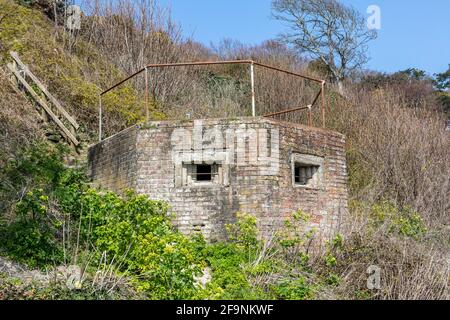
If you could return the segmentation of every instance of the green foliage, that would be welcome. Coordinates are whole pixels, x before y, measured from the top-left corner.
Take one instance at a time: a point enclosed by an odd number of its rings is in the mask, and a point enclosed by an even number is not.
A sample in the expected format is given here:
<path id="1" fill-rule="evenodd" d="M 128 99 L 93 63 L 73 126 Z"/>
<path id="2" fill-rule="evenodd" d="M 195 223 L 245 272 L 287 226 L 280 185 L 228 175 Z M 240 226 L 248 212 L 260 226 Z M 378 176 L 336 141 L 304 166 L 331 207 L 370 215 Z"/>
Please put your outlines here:
<path id="1" fill-rule="evenodd" d="M 65 190 L 69 173 L 75 175 L 76 171 L 65 169 L 62 160 L 63 156 L 67 150 L 63 147 L 44 143 L 37 143 L 19 150 L 15 158 L 8 162 L 1 172 L 2 178 L 0 185 L 0 192 L 5 201 L 3 209 L 11 214 L 1 227 L 0 248 L 9 256 L 32 267 L 43 267 L 61 263 L 63 258 L 60 240 L 62 229 L 63 216 L 59 215 L 53 206 L 54 196 L 60 190 Z M 11 208 L 5 205 L 18 189 L 23 193 L 17 202 L 12 204 Z M 76 179 L 81 178 L 81 173 L 78 173 Z"/>
<path id="2" fill-rule="evenodd" d="M 403 77 L 407 79 L 421 80 L 425 80 L 427 77 L 426 72 L 417 68 L 408 68 L 408 69 L 401 71 L 400 71 L 393 75 L 401 78 Z"/>
<path id="3" fill-rule="evenodd" d="M 217 243 L 207 247 L 205 254 L 207 260 L 213 272 L 212 280 L 208 287 L 209 290 L 220 288 L 222 293 L 219 297 L 221 299 L 255 299 L 260 295 L 254 291 L 249 282 L 247 276 L 243 271 L 243 269 L 247 260 L 247 255 L 239 246 L 234 243 Z"/>
<path id="4" fill-rule="evenodd" d="M 314 230 L 305 231 L 304 226 L 311 216 L 299 210 L 293 214 L 291 219 L 285 222 L 285 228 L 276 235 L 272 246 L 266 247 L 263 240 L 258 238 L 257 220 L 253 216 L 246 214 L 237 214 L 237 223 L 227 226 L 230 242 L 213 244 L 206 247 L 205 258 L 208 262 L 213 272 L 212 280 L 208 288 L 215 288 L 215 292 L 222 292 L 216 296 L 222 299 L 309 299 L 313 297 L 315 289 L 299 271 L 306 273 L 310 272 L 308 265 L 309 258 L 306 247 L 314 234 Z M 278 280 L 271 280 L 264 284 L 259 284 L 260 279 L 266 278 Z"/>
<path id="5" fill-rule="evenodd" d="M 355 292 L 355 299 L 360 300 L 370 300 L 374 294 L 370 292 L 370 291 L 366 289 L 367 290 L 359 290 Z"/>
<path id="6" fill-rule="evenodd" d="M 122 271 L 126 271 L 137 278 L 134 282 L 138 289 L 146 292 L 151 299 L 186 299 L 191 298 L 197 293 L 194 284 L 194 277 L 200 273 L 203 263 L 198 257 L 191 240 L 175 230 L 170 223 L 167 214 L 167 205 L 159 201 L 151 201 L 147 197 L 129 192 L 122 198 L 112 192 L 100 193 L 94 189 L 87 189 L 81 196 L 79 200 L 81 207 L 85 208 L 81 217 L 82 232 L 83 238 L 93 243 L 99 252 L 105 252 L 109 258 L 120 262 Z"/>
<path id="7" fill-rule="evenodd" d="M 416 212 L 412 212 L 407 208 L 400 217 L 396 217 L 393 224 L 392 228 L 402 235 L 416 239 L 420 239 L 427 231 L 427 229 L 424 224 L 422 217 Z"/>
<path id="8" fill-rule="evenodd" d="M 417 240 L 421 238 L 426 234 L 427 230 L 423 220 L 420 215 L 409 207 L 399 208 L 393 203 L 388 201 L 385 201 L 375 204 L 371 208 L 371 217 L 374 224 L 377 225 L 387 223 L 390 231 L 406 237 L 409 237 Z"/>
<path id="9" fill-rule="evenodd" d="M 213 270 L 213 276 L 211 284 L 209 284 L 208 289 L 217 288 L 222 288 L 220 299 L 255 299 L 261 296 L 262 293 L 252 288 L 244 271 L 245 267 L 255 258 L 260 246 L 260 242 L 257 237 L 258 233 L 256 224 L 257 222 L 255 216 L 239 213 L 237 215 L 237 223 L 225 226 L 230 239 L 229 243 L 222 242 L 210 245 L 206 247 L 203 255 Z"/>
<path id="10" fill-rule="evenodd" d="M 307 282 L 304 277 L 300 277 L 293 279 L 285 279 L 280 283 L 275 286 L 273 286 L 273 290 L 277 297 L 282 300 L 305 300 L 313 298 L 313 291 L 311 287 Z"/>
<path id="11" fill-rule="evenodd" d="M 176 231 L 171 224 L 167 212 L 169 207 L 163 202 L 150 200 L 144 196 L 128 192 L 121 196 L 111 192 L 104 192 L 91 188 L 83 171 L 64 168 L 61 159 L 64 151 L 44 144 L 25 151 L 6 166 L 5 175 L 18 186 L 33 181 L 28 190 L 15 207 L 13 219 L 2 228 L 1 248 L 12 258 L 32 266 L 56 265 L 62 262 L 62 233 L 66 236 L 65 252 L 80 250 L 79 259 L 104 259 L 105 263 L 117 265 L 118 276 L 126 276 L 135 289 L 146 298 L 155 299 L 314 299 L 318 292 L 326 288 L 335 288 L 341 284 L 341 272 L 349 249 L 345 239 L 339 234 L 328 242 L 326 252 L 320 260 L 320 269 L 316 270 L 310 258 L 309 249 L 316 230 L 308 228 L 312 216 L 300 210 L 292 214 L 291 218 L 285 221 L 284 228 L 277 232 L 269 245 L 259 237 L 256 217 L 246 214 L 237 214 L 237 222 L 226 227 L 230 241 L 207 244 L 200 235 L 189 238 Z M 422 237 L 426 230 L 418 214 L 407 208 L 400 209 L 390 202 L 382 202 L 368 207 L 373 228 L 387 225 L 389 232 L 416 239 Z M 94 299 L 109 298 L 107 292 L 98 292 L 84 285 L 81 290 L 73 292 L 57 285 L 52 285 L 50 291 L 38 290 L 39 296 L 74 299 L 90 298 Z M 210 267 L 212 279 L 204 288 L 196 284 L 196 279 L 206 267 Z M 62 226 L 80 226 L 78 243 L 78 232 L 63 233 Z M 358 212 L 367 209 L 363 203 L 351 203 L 352 211 Z M 86 272 L 97 272 L 88 268 Z M 30 296 L 35 299 L 37 293 Z"/>
<path id="12" fill-rule="evenodd" d="M 127 125 L 135 124 L 144 120 L 145 101 L 138 98 L 137 93 L 132 87 L 128 86 L 122 86 L 105 95 L 102 101 L 104 104 L 106 110 L 112 113 L 115 112 L 119 112 L 122 117 L 126 122 Z M 154 106 L 150 106 L 152 110 Z"/>
<path id="13" fill-rule="evenodd" d="M 337 234 L 332 240 L 331 244 L 333 249 L 342 249 L 344 245 L 344 241 L 342 236 L 341 234 Z"/>
<path id="14" fill-rule="evenodd" d="M 32 267 L 42 267 L 61 263 L 63 258 L 61 247 L 56 238 L 56 231 L 59 226 L 57 221 L 53 221 L 49 218 L 48 209 L 48 198 L 44 193 L 42 188 L 37 190 L 28 192 L 21 201 L 17 204 L 17 215 L 16 219 L 5 227 L 4 235 L 0 241 L 1 246 L 11 258 L 17 261 L 23 262 Z"/>
<path id="15" fill-rule="evenodd" d="M 450 92 L 437 92 L 437 97 L 443 108 L 445 112 L 450 113 Z"/>
<path id="16" fill-rule="evenodd" d="M 120 275 L 131 277 L 133 285 L 151 299 L 313 299 L 322 286 L 336 287 L 341 283 L 340 268 L 347 262 L 346 269 L 356 254 L 364 255 L 374 247 L 348 247 L 348 240 L 338 235 L 328 243 L 326 254 L 319 258 L 321 270 L 314 270 L 309 250 L 316 231 L 304 229 L 311 217 L 302 211 L 294 213 L 281 232 L 277 233 L 270 247 L 259 238 L 256 217 L 240 213 L 235 224 L 227 226 L 230 241 L 207 245 L 200 235 L 189 238 L 174 230 L 167 215 L 167 204 L 130 193 L 123 196 L 92 189 L 83 171 L 66 169 L 61 160 L 65 150 L 45 144 L 38 144 L 30 148 L 22 150 L 0 170 L 0 210 L 6 223 L 0 225 L 0 249 L 13 259 L 37 268 L 62 263 L 62 235 L 67 236 L 66 248 L 74 252 L 77 233 L 64 233 L 62 225 L 80 226 L 80 257 L 94 252 L 112 264 L 117 263 Z M 67 36 L 60 34 L 55 38 L 53 27 L 44 15 L 30 6 L 41 0 L 0 0 L 0 10 L 3 14 L 0 29 L 0 49 L 3 60 L 7 62 L 9 50 L 17 51 L 34 72 L 77 118 L 89 134 L 94 132 L 97 125 L 96 115 L 100 91 L 123 77 L 122 73 L 100 55 L 98 50 L 79 37 L 71 48 L 65 47 Z M 371 226 L 367 232 L 375 233 L 385 226 L 391 235 L 421 240 L 427 231 L 420 214 L 408 207 L 399 207 L 391 202 L 385 201 L 374 204 L 357 203 L 358 210 L 369 210 Z M 111 133 L 131 124 L 143 121 L 146 104 L 133 86 L 124 85 L 104 96 L 105 120 Z M 54 283 L 45 288 L 26 286 L 0 276 L 0 299 L 11 297 L 50 299 L 93 299 L 116 298 L 87 286 L 75 291 Z M 210 73 L 206 80 L 209 89 L 219 98 L 226 93 L 224 88 L 231 87 L 244 94 L 249 90 L 248 83 L 235 80 L 248 72 L 245 66 L 225 66 L 222 73 Z M 395 85 L 405 86 L 405 91 L 413 91 L 405 84 L 430 82 L 424 71 L 409 69 L 392 75 L 376 75 L 361 82 L 372 89 Z M 361 159 L 361 151 L 349 141 L 347 151 L 349 160 L 350 188 L 354 194 L 370 186 L 373 178 Z M 448 72 L 436 75 L 435 88 L 440 101 L 445 105 L 450 105 L 448 91 L 449 77 Z M 196 286 L 194 278 L 208 265 L 212 271 L 212 281 L 203 288 Z M 318 61 L 313 61 L 308 68 L 325 76 L 329 76 L 329 69 Z M 159 112 L 157 102 L 150 103 L 151 118 L 162 119 L 165 115 Z M 12 194 L 16 203 L 10 211 L 5 199 Z M 342 97 L 331 91 L 329 96 L 332 106 Z M 370 298 L 370 292 L 362 290 L 354 292 L 357 297 Z M 164 33 L 159 41 L 169 41 Z M 18 293 L 13 292 L 16 287 L 24 288 Z M 344 250 L 351 253 L 346 261 Z M 16 2 L 27 6 L 17 6 Z"/>
<path id="17" fill-rule="evenodd" d="M 0 12 L 6 13 L 1 22 L 0 35 L 1 42 L 0 51 L 1 55 L 6 59 L 9 50 L 19 51 L 23 49 L 23 45 L 19 39 L 28 31 L 31 26 L 30 22 L 32 21 L 32 17 L 31 10 L 17 4 L 12 0 L 0 0 Z"/>
<path id="18" fill-rule="evenodd" d="M 337 275 L 333 273 L 330 273 L 326 279 L 326 283 L 331 286 L 338 286 L 341 281 L 341 278 Z"/>
<path id="19" fill-rule="evenodd" d="M 57 183 L 64 168 L 62 161 L 62 157 L 67 149 L 61 145 L 55 146 L 40 142 L 39 142 L 29 147 L 18 151 L 15 158 L 10 160 L 2 170 L 3 180 L 0 184 L 0 191 L 6 191 L 12 187 L 19 187 L 32 181 L 33 185 L 42 187 L 49 186 L 53 186 Z"/>
<path id="20" fill-rule="evenodd" d="M 227 233 L 230 239 L 237 247 L 240 250 L 250 259 L 252 255 L 256 252 L 255 249 L 257 249 L 259 244 L 258 237 L 257 221 L 255 217 L 249 214 L 237 213 L 237 222 L 234 224 L 230 224 L 226 226 Z"/>
<path id="21" fill-rule="evenodd" d="M 337 265 L 337 260 L 335 256 L 331 253 L 330 252 L 326 254 L 325 258 L 325 262 L 327 267 L 333 267 Z"/>
<path id="22" fill-rule="evenodd" d="M 442 73 L 436 74 L 436 78 L 434 82 L 437 89 L 441 91 L 445 91 L 450 89 L 450 64 L 449 67 L 447 71 Z"/>
<path id="23" fill-rule="evenodd" d="M 292 253 L 301 255 L 301 259 L 307 260 L 307 257 L 304 257 L 301 251 L 303 250 L 304 245 L 308 243 L 313 237 L 316 231 L 314 228 L 305 233 L 305 224 L 310 221 L 311 218 L 310 215 L 300 210 L 292 214 L 292 218 L 285 221 L 284 226 L 277 234 L 278 242 L 283 249 L 285 250 L 287 255 L 292 255 Z M 296 252 L 292 252 L 293 249 Z"/>
<path id="24" fill-rule="evenodd" d="M 327 251 L 324 257 L 324 260 L 325 264 L 328 268 L 332 268 L 336 266 L 337 266 L 338 262 L 337 258 L 335 256 L 335 251 L 339 249 L 341 245 L 340 243 L 341 239 L 342 239 L 340 235 L 337 235 L 332 241 L 327 243 Z M 336 244 L 338 245 L 336 247 L 335 243 Z"/>

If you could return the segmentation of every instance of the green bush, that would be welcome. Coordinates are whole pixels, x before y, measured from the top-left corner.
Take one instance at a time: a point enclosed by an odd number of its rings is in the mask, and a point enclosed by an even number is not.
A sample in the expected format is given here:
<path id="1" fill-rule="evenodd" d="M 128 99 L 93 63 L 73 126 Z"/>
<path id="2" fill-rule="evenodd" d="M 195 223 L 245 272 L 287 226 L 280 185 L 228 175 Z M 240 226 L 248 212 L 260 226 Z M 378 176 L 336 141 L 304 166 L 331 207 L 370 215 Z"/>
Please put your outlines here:
<path id="1" fill-rule="evenodd" d="M 25 263 L 31 267 L 43 267 L 47 265 L 56 265 L 62 262 L 63 258 L 62 249 L 56 238 L 56 230 L 59 226 L 57 221 L 50 221 L 48 213 L 48 197 L 44 195 L 42 189 L 38 189 L 27 193 L 17 206 L 17 215 L 16 220 L 7 225 L 4 229 L 4 236 L 0 241 L 1 246 L 11 258 L 17 261 Z"/>
<path id="2" fill-rule="evenodd" d="M 403 236 L 412 238 L 417 240 L 423 237 L 426 233 L 427 229 L 423 220 L 419 213 L 415 212 L 412 208 L 408 207 L 400 208 L 390 201 L 384 201 L 371 206 L 371 217 L 373 222 L 376 226 L 387 222 L 390 231 Z"/>
<path id="3" fill-rule="evenodd" d="M 221 288 L 222 292 L 221 299 L 256 299 L 259 294 L 254 292 L 243 269 L 246 261 L 246 254 L 240 247 L 233 243 L 217 243 L 207 247 L 205 256 L 213 272 L 211 284 L 209 284 L 209 288 Z"/>
<path id="4" fill-rule="evenodd" d="M 236 247 L 241 252 L 250 260 L 257 252 L 258 247 L 261 245 L 258 239 L 257 218 L 249 214 L 237 213 L 237 220 L 235 224 L 230 224 L 226 226 L 226 230 L 230 240 Z"/>
<path id="5" fill-rule="evenodd" d="M 277 299 L 286 300 L 302 300 L 311 299 L 313 296 L 313 292 L 311 286 L 307 282 L 304 277 L 300 277 L 302 276 L 292 279 L 285 279 L 273 287 L 273 290 L 276 295 Z"/>
<path id="6" fill-rule="evenodd" d="M 50 206 L 50 195 L 59 183 L 61 176 L 66 170 L 61 159 L 66 149 L 43 143 L 36 143 L 30 147 L 20 150 L 14 159 L 9 161 L 1 172 L 0 192 L 2 199 L 2 214 L 9 213 L 1 225 L 0 248 L 9 256 L 32 267 L 42 267 L 62 262 L 62 250 L 58 238 L 61 233 L 58 217 L 54 216 Z M 14 200 L 20 193 L 20 200 Z"/>
<path id="7" fill-rule="evenodd" d="M 36 187 L 41 187 L 47 189 L 51 189 L 59 182 L 60 176 L 65 170 L 62 158 L 68 148 L 59 145 L 55 146 L 42 142 L 38 142 L 28 147 L 18 151 L 15 158 L 9 161 L 1 171 L 2 177 L 0 184 L 0 192 L 6 192 L 12 189 L 20 189 L 25 185 Z"/>
<path id="8" fill-rule="evenodd" d="M 263 299 L 267 298 L 264 292 L 258 288 L 254 287 L 249 280 L 257 270 L 250 265 L 255 259 L 260 251 L 261 243 L 258 239 L 258 235 L 257 222 L 254 216 L 246 214 L 238 213 L 236 223 L 227 225 L 226 228 L 229 239 L 229 242 L 222 242 L 206 245 L 203 249 L 203 256 L 206 260 L 211 268 L 212 272 L 212 282 L 208 284 L 207 289 L 215 294 L 215 298 L 226 299 Z"/>
<path id="9" fill-rule="evenodd" d="M 120 263 L 122 272 L 126 271 L 135 278 L 134 282 L 137 288 L 146 292 L 151 299 L 189 299 L 197 295 L 197 289 L 194 285 L 194 277 L 200 273 L 204 265 L 195 249 L 192 240 L 186 237 L 174 229 L 167 214 L 167 205 L 163 202 L 150 200 L 145 196 L 128 192 L 123 198 L 111 192 L 101 193 L 94 189 L 88 189 L 81 196 L 80 203 L 84 210 L 81 220 L 83 238 L 94 244 L 99 253 L 105 252 L 110 260 L 114 260 Z"/>
<path id="10" fill-rule="evenodd" d="M 230 242 L 222 242 L 206 246 L 205 258 L 211 267 L 214 275 L 208 289 L 217 289 L 213 292 L 222 292 L 216 296 L 225 299 L 310 299 L 314 296 L 315 288 L 306 279 L 303 274 L 311 273 L 308 264 L 309 258 L 306 247 L 313 236 L 315 230 L 305 231 L 304 224 L 309 220 L 309 216 L 301 211 L 293 213 L 292 218 L 285 223 L 285 228 L 275 236 L 271 246 L 264 246 L 264 240 L 258 238 L 257 221 L 255 217 L 247 214 L 238 214 L 236 223 L 226 226 Z"/>

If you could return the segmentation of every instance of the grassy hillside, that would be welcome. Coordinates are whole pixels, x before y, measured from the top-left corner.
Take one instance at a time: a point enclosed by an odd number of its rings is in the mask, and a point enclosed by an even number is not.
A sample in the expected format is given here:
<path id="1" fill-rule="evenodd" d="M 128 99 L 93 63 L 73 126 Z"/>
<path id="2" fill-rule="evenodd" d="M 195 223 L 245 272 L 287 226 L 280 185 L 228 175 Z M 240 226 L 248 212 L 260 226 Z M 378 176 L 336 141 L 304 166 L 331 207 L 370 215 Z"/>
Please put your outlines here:
<path id="1" fill-rule="evenodd" d="M 96 134 L 98 119 L 97 121 L 98 96 L 101 91 L 124 77 L 124 73 L 102 56 L 96 48 L 81 38 L 77 38 L 74 43 L 69 34 L 60 25 L 56 30 L 52 21 L 38 8 L 31 8 L 19 5 L 15 0 L 0 0 L 0 12 L 6 13 L 1 22 L 0 33 L 2 58 L 4 62 L 9 60 L 9 50 L 17 51 L 24 63 L 30 66 L 31 71 L 46 84 L 50 92 L 56 96 L 67 110 L 74 116 L 82 126 L 82 139 L 89 142 Z M 114 132 L 140 120 L 142 116 L 142 102 L 136 91 L 130 86 L 125 85 L 108 96 L 104 103 L 107 112 L 106 116 L 111 125 L 107 127 Z"/>

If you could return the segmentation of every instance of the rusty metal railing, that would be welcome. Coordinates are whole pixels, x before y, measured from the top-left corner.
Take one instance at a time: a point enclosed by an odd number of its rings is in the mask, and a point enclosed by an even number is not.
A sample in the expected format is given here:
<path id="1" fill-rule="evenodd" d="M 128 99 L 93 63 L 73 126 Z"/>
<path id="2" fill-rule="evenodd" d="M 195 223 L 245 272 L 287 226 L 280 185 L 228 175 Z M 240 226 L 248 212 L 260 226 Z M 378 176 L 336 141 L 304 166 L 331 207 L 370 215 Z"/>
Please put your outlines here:
<path id="1" fill-rule="evenodd" d="M 102 141 L 102 97 L 106 94 L 122 84 L 144 72 L 145 74 L 145 89 L 146 111 L 146 120 L 149 121 L 149 85 L 148 70 L 152 68 L 178 67 L 189 66 L 229 65 L 230 64 L 246 64 L 250 65 L 251 96 L 252 114 L 253 118 L 257 116 L 255 94 L 255 76 L 254 66 L 258 66 L 286 74 L 315 82 L 321 85 L 320 90 L 315 97 L 312 103 L 306 106 L 296 107 L 281 111 L 262 115 L 264 117 L 273 117 L 299 111 L 308 110 L 308 124 L 312 127 L 312 109 L 319 99 L 321 97 L 321 109 L 322 127 L 325 127 L 325 114 L 326 110 L 325 103 L 325 80 L 315 78 L 261 63 L 251 60 L 232 60 L 228 61 L 213 61 L 191 62 L 156 64 L 149 64 L 131 75 L 120 81 L 100 94 L 99 101 L 99 141 Z"/>

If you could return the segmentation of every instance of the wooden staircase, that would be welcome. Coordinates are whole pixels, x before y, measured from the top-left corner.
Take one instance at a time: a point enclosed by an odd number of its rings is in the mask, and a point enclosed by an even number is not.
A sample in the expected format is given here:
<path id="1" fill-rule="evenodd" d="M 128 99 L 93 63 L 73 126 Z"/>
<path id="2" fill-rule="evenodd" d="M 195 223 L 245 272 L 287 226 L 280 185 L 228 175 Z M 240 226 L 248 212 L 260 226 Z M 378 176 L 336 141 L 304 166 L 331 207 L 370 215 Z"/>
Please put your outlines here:
<path id="1" fill-rule="evenodd" d="M 12 76 L 11 80 L 14 85 L 24 92 L 30 95 L 36 103 L 38 110 L 45 121 L 52 122 L 55 124 L 58 129 L 60 134 L 66 139 L 68 143 L 76 149 L 81 145 L 77 138 L 76 133 L 79 128 L 79 125 L 76 121 L 62 106 L 58 101 L 29 69 L 20 59 L 16 52 L 9 52 L 14 62 L 6 64 Z"/>

